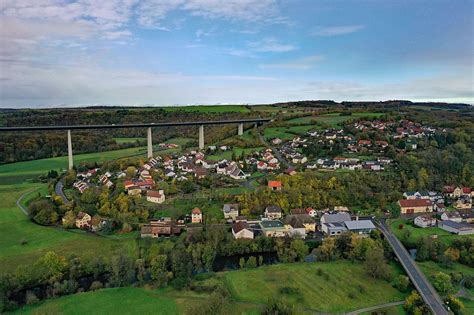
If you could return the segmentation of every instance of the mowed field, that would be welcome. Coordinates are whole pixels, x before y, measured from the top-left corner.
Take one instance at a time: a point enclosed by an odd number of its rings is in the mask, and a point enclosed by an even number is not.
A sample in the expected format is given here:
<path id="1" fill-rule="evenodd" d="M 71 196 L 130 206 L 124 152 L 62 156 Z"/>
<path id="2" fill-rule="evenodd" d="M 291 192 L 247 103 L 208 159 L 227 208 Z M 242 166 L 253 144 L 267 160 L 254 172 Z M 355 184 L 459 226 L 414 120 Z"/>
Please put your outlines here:
<path id="1" fill-rule="evenodd" d="M 270 298 L 283 299 L 294 305 L 298 305 L 311 310 L 336 313 L 351 311 L 370 306 L 403 300 L 405 295 L 394 288 L 386 281 L 373 279 L 367 275 L 362 264 L 345 261 L 326 262 L 272 265 L 254 269 L 234 271 L 222 273 L 233 298 L 242 302 L 264 303 Z M 397 268 L 392 267 L 394 275 L 400 272 Z M 318 267 L 323 271 L 323 275 L 317 275 Z"/>
<path id="2" fill-rule="evenodd" d="M 0 185 L 5 184 L 22 182 L 46 173 L 50 170 L 63 170 L 67 169 L 68 161 L 68 156 L 62 156 L 58 157 L 37 160 L 20 162 L 0 165 Z M 131 156 L 145 156 L 146 152 L 146 147 L 136 147 L 119 150 L 93 153 L 74 155 L 74 163 L 77 165 L 86 162 L 101 162 Z"/>
<path id="3" fill-rule="evenodd" d="M 365 117 L 369 118 L 380 117 L 384 115 L 383 113 L 368 112 L 366 113 L 354 113 L 351 115 L 340 115 L 340 113 L 335 113 L 320 115 L 308 116 L 292 119 L 287 121 L 287 123 L 292 124 L 308 124 L 314 121 L 325 124 L 330 125 L 332 128 L 343 122 L 352 119 L 360 118 Z"/>
<path id="4" fill-rule="evenodd" d="M 241 105 L 208 105 L 204 106 L 200 105 L 198 106 L 176 106 L 162 107 L 160 108 L 166 111 L 176 111 L 193 112 L 214 113 L 237 112 L 242 113 L 246 113 L 251 111 L 246 107 Z"/>
<path id="5" fill-rule="evenodd" d="M 229 292 L 226 314 L 259 314 L 270 297 L 284 301 L 295 308 L 296 314 L 310 314 L 316 311 L 321 312 L 341 313 L 381 304 L 403 300 L 405 296 L 392 287 L 390 283 L 382 280 L 374 280 L 367 277 L 362 264 L 345 261 L 323 263 L 306 263 L 273 265 L 253 269 L 216 273 L 210 278 L 201 281 L 195 280 L 196 285 L 205 286 L 225 285 Z M 125 288 L 104 289 L 94 292 L 82 293 L 47 301 L 35 306 L 26 306 L 15 313 L 20 314 L 79 314 L 92 313 L 100 308 L 102 314 L 115 314 L 119 308 L 121 314 L 149 313 L 162 314 L 177 314 L 188 313 L 192 307 L 206 302 L 209 295 L 187 291 L 175 291 L 171 289 L 159 290 L 150 290 L 129 287 Z M 318 267 L 323 271 L 323 275 L 317 275 Z M 393 272 L 398 273 L 397 269 L 393 266 Z"/>
<path id="6" fill-rule="evenodd" d="M 77 254 L 79 248 L 81 256 L 87 259 L 93 257 L 98 253 L 112 253 L 133 250 L 135 245 L 134 241 L 130 239 L 125 239 L 117 241 L 78 231 L 69 232 L 51 227 L 43 227 L 32 222 L 16 205 L 16 201 L 25 194 L 24 204 L 39 192 L 43 195 L 47 194 L 47 184 L 34 182 L 36 178 L 52 169 L 63 169 L 67 167 L 67 157 L 54 158 L 0 165 L 0 273 L 14 271 L 19 264 L 30 264 L 45 253 L 51 250 L 64 255 Z M 132 148 L 122 150 L 76 155 L 75 159 L 76 163 L 96 161 L 102 161 L 135 155 L 145 155 L 143 148 Z"/>

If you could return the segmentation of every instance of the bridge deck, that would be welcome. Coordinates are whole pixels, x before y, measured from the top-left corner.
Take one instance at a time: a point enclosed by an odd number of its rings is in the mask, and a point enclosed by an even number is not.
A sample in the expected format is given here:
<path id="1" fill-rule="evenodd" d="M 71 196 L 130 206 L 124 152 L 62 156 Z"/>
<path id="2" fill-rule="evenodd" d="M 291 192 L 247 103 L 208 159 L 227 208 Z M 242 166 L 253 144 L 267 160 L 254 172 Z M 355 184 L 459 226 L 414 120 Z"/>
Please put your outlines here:
<path id="1" fill-rule="evenodd" d="M 82 125 L 60 126 L 29 126 L 7 127 L 0 127 L 0 132 L 23 131 L 54 130 L 65 130 L 88 129 L 104 129 L 135 128 L 162 127 L 185 126 L 215 125 L 237 124 L 244 123 L 261 123 L 268 122 L 272 119 L 266 118 L 256 118 L 254 119 L 224 120 L 210 121 L 199 121 L 185 122 L 147 123 L 125 124 L 97 125 Z"/>

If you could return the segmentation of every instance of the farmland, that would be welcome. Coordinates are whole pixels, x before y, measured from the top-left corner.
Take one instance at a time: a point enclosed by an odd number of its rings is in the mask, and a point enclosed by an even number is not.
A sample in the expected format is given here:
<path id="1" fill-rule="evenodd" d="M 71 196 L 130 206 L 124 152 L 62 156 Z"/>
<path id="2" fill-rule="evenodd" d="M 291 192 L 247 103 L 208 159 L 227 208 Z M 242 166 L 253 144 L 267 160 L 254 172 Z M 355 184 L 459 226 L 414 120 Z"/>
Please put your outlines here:
<path id="1" fill-rule="evenodd" d="M 268 266 L 256 269 L 226 272 L 221 275 L 227 284 L 232 296 L 238 301 L 245 302 L 264 303 L 271 297 L 286 300 L 292 304 L 304 306 L 309 309 L 326 312 L 344 312 L 354 310 L 373 305 L 403 300 L 404 295 L 392 287 L 388 282 L 381 280 L 375 280 L 367 276 L 364 270 L 363 265 L 346 261 L 338 261 L 326 263 L 313 263 L 287 264 Z M 322 270 L 323 274 L 318 276 L 318 267 Z M 396 268 L 392 268 L 394 273 L 398 272 Z"/>
<path id="2" fill-rule="evenodd" d="M 272 297 L 282 300 L 296 308 L 298 314 L 311 313 L 315 311 L 330 312 L 344 312 L 385 303 L 403 300 L 404 295 L 396 290 L 386 281 L 367 278 L 361 264 L 344 261 L 325 263 L 311 263 L 289 264 L 266 266 L 255 269 L 250 269 L 216 273 L 204 280 L 193 280 L 193 283 L 203 287 L 219 285 L 226 287 L 229 292 L 227 314 L 257 314 L 266 303 Z M 210 297 L 206 294 L 199 294 L 189 290 L 175 291 L 171 289 L 159 290 L 150 290 L 129 287 L 123 288 L 106 289 L 94 292 L 82 293 L 47 301 L 37 306 L 28 306 L 21 309 L 18 314 L 63 313 L 72 314 L 82 314 L 92 311 L 100 306 L 102 314 L 111 314 L 119 307 L 123 313 L 145 313 L 154 312 L 160 314 L 173 314 L 186 312 L 193 305 L 204 302 Z M 317 274 L 318 269 L 322 270 L 322 275 Z M 393 267 L 393 272 L 399 272 Z M 347 282 L 350 277 L 351 281 Z"/>
<path id="3" fill-rule="evenodd" d="M 362 113 L 357 112 L 350 115 L 342 115 L 339 113 L 326 114 L 322 115 L 308 116 L 297 118 L 291 119 L 285 122 L 292 124 L 309 124 L 314 121 L 316 122 L 325 124 L 334 127 L 347 120 L 360 118 L 365 117 L 369 118 L 380 117 L 384 115 L 383 113 L 372 112 Z"/>
<path id="4" fill-rule="evenodd" d="M 175 111 L 194 112 L 217 113 L 225 113 L 230 112 L 247 113 L 251 111 L 247 107 L 240 105 L 201 105 L 199 106 L 177 106 L 161 107 L 163 110 L 171 112 Z"/>

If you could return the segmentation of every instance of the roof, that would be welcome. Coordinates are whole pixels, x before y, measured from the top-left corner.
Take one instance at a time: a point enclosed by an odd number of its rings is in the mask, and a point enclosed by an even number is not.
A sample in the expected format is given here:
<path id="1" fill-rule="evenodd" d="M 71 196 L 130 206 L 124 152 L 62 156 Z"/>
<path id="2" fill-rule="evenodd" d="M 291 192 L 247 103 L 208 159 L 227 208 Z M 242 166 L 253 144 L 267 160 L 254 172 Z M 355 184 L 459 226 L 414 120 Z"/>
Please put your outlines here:
<path id="1" fill-rule="evenodd" d="M 281 181 L 269 181 L 268 183 L 268 187 L 276 188 L 281 187 L 282 187 L 282 185 Z"/>
<path id="2" fill-rule="evenodd" d="M 192 214 L 201 214 L 201 210 L 199 208 L 195 208 L 192 210 Z"/>
<path id="3" fill-rule="evenodd" d="M 304 224 L 313 224 L 316 222 L 315 221 L 312 217 L 307 214 L 299 214 L 295 215 L 287 215 L 284 220 L 284 223 L 287 224 L 291 225 L 293 227 L 303 227 Z"/>
<path id="4" fill-rule="evenodd" d="M 238 211 L 239 207 L 239 205 L 237 204 L 224 204 L 223 209 L 224 212 Z"/>
<path id="5" fill-rule="evenodd" d="M 156 191 L 152 191 L 151 190 L 147 191 L 147 197 L 160 198 L 163 196 L 159 193 L 161 192 Z"/>
<path id="6" fill-rule="evenodd" d="M 459 212 L 457 211 L 448 211 L 444 213 L 448 218 L 459 218 L 461 217 Z"/>
<path id="7" fill-rule="evenodd" d="M 77 216 L 76 218 L 79 219 L 81 219 L 87 216 L 88 216 L 90 215 L 84 212 L 80 211 Z"/>
<path id="8" fill-rule="evenodd" d="M 474 228 L 474 227 L 468 224 L 455 222 L 454 221 L 444 220 L 445 221 L 441 221 L 440 224 L 459 230 L 473 230 Z"/>
<path id="9" fill-rule="evenodd" d="M 232 225 L 232 229 L 234 233 L 237 233 L 245 229 L 249 229 L 250 227 L 248 223 L 244 221 L 240 221 L 238 222 L 237 222 Z"/>
<path id="10" fill-rule="evenodd" d="M 273 213 L 281 213 L 282 211 L 282 209 L 278 206 L 267 206 L 265 210 L 266 212 Z"/>
<path id="11" fill-rule="evenodd" d="M 463 193 L 467 194 L 471 193 L 471 188 L 467 187 L 463 187 L 463 189 L 462 187 Z"/>
<path id="12" fill-rule="evenodd" d="M 261 221 L 260 224 L 262 227 L 263 228 L 267 229 L 278 228 L 283 228 L 284 226 L 282 222 L 278 220 L 267 220 L 265 221 Z"/>
<path id="13" fill-rule="evenodd" d="M 372 221 L 370 220 L 359 220 L 357 221 L 345 221 L 344 223 L 349 230 L 372 229 L 375 229 L 375 227 Z"/>
<path id="14" fill-rule="evenodd" d="M 290 212 L 292 215 L 302 214 L 306 214 L 306 210 L 301 208 L 294 208 L 296 209 L 291 209 Z"/>
<path id="15" fill-rule="evenodd" d="M 350 215 L 348 213 L 344 212 L 338 212 L 340 213 L 330 214 L 324 214 L 323 216 L 325 224 L 326 223 L 330 223 L 341 222 L 350 221 L 351 219 Z"/>
<path id="16" fill-rule="evenodd" d="M 462 210 L 458 210 L 458 211 L 460 215 L 463 219 L 467 219 L 474 218 L 474 210 L 472 209 L 460 209 Z"/>
<path id="17" fill-rule="evenodd" d="M 432 204 L 431 200 L 427 199 L 402 199 L 404 200 L 399 200 L 399 203 L 401 207 L 428 207 L 432 206 Z"/>

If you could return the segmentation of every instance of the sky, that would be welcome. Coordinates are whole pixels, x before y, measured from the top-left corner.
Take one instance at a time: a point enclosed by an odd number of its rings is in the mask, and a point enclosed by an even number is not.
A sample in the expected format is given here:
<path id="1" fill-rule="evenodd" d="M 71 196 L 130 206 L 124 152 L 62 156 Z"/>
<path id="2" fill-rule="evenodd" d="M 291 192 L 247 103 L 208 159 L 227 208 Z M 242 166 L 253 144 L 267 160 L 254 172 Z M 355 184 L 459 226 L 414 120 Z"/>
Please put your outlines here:
<path id="1" fill-rule="evenodd" d="M 112 105 L 246 104 L 254 104 L 304 100 L 375 100 L 406 99 L 416 101 L 462 102 L 474 104 L 474 49 L 473 32 L 474 0 L 211 0 L 1 0 L 0 5 L 0 108 Z"/>

